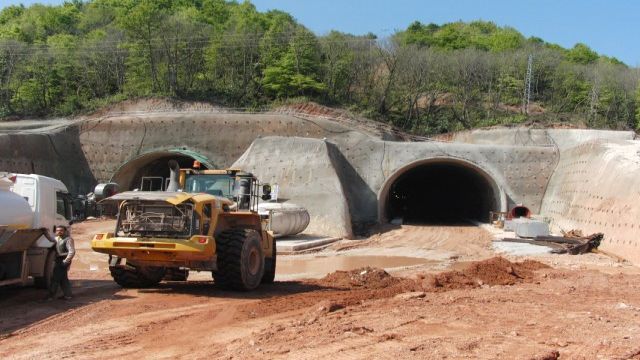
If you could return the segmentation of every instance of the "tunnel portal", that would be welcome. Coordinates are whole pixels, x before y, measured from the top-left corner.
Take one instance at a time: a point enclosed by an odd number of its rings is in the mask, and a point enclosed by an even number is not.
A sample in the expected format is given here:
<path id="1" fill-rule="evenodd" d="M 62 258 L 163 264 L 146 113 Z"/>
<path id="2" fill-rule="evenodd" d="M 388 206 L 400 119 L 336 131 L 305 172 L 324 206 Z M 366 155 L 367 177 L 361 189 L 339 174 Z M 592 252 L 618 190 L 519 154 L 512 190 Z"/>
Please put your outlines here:
<path id="1" fill-rule="evenodd" d="M 403 223 L 414 224 L 454 224 L 467 222 L 473 220 L 484 222 L 489 222 L 489 211 L 499 211 L 499 201 L 500 197 L 495 186 L 482 171 L 467 164 L 454 161 L 437 161 L 422 164 L 408 169 L 395 178 L 388 188 L 388 192 L 385 211 L 387 220 L 402 218 Z"/>
<path id="2" fill-rule="evenodd" d="M 202 157 L 194 154 L 175 152 L 153 152 L 131 160 L 122 165 L 114 175 L 111 180 L 119 185 L 120 191 L 124 191 L 138 189 L 142 191 L 156 191 L 166 189 L 170 173 L 168 164 L 169 160 L 176 160 L 181 168 L 191 168 L 196 160 L 201 161 L 201 169 L 207 169 L 212 167 L 207 161 L 203 161 Z"/>

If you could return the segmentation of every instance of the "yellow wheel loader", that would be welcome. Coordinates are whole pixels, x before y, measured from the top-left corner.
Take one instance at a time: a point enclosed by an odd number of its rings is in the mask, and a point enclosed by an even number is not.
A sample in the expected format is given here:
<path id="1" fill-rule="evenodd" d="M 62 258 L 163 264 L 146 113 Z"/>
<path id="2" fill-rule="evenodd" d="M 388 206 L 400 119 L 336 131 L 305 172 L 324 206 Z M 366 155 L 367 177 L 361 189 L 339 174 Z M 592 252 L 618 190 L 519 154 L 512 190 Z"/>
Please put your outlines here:
<path id="1" fill-rule="evenodd" d="M 114 280 L 123 287 L 147 287 L 155 285 L 164 279 L 171 280 L 186 280 L 190 271 L 211 271 L 217 286 L 238 290 L 253 290 L 261 283 L 270 283 L 274 281 L 276 261 L 276 247 L 273 233 L 267 230 L 264 221 L 257 212 L 260 185 L 252 174 L 236 170 L 212 170 L 178 169 L 176 162 L 170 161 L 171 175 L 168 191 L 160 192 L 129 191 L 115 195 L 105 200 L 119 202 L 119 209 L 116 227 L 114 233 L 100 233 L 95 235 L 92 241 L 93 251 L 109 254 L 109 269 Z M 267 184 L 262 189 L 262 198 L 268 200 L 270 189 Z"/>

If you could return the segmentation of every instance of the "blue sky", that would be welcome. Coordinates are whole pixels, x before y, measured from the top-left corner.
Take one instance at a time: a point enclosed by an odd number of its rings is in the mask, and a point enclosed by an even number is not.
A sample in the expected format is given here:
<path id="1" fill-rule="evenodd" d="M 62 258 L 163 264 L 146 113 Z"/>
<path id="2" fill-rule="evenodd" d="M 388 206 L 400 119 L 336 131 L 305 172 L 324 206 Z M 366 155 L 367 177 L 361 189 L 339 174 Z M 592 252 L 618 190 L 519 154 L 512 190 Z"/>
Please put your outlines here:
<path id="1" fill-rule="evenodd" d="M 335 30 L 356 34 L 374 33 L 383 36 L 405 28 L 415 20 L 425 23 L 435 22 L 439 24 L 455 21 L 485 20 L 494 22 L 501 26 L 512 26 L 527 36 L 536 36 L 564 47 L 571 47 L 579 42 L 583 42 L 599 53 L 617 58 L 632 66 L 640 66 L 640 1 L 634 0 L 443 0 L 436 1 L 424 0 L 252 0 L 259 10 L 280 9 L 293 15 L 296 19 L 319 35 Z M 37 2 L 51 4 L 61 4 L 61 0 L 0 0 L 2 6 L 20 3 L 27 5 Z"/>

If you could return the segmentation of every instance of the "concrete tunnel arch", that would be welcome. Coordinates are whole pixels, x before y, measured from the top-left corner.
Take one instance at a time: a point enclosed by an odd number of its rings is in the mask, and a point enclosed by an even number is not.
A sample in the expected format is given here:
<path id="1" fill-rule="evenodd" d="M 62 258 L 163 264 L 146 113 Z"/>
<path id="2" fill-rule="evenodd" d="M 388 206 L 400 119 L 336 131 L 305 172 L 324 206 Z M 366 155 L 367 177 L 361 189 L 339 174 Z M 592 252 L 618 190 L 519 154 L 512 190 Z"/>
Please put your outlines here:
<path id="1" fill-rule="evenodd" d="M 151 176 L 168 178 L 169 174 L 168 161 L 172 159 L 177 160 L 181 168 L 190 168 L 195 160 L 199 161 L 204 169 L 210 169 L 216 167 L 205 155 L 183 148 L 176 149 L 153 151 L 142 154 L 129 159 L 122 164 L 114 173 L 110 181 L 119 184 L 119 191 L 126 191 L 140 188 L 141 181 L 143 176 Z"/>
<path id="2" fill-rule="evenodd" d="M 489 222 L 489 211 L 507 211 L 507 195 L 490 173 L 473 163 L 462 159 L 450 157 L 439 157 L 415 161 L 399 168 L 385 181 L 378 194 L 378 215 L 380 223 L 386 223 L 396 217 L 402 217 L 406 223 L 454 223 L 469 219 L 484 222 Z"/>

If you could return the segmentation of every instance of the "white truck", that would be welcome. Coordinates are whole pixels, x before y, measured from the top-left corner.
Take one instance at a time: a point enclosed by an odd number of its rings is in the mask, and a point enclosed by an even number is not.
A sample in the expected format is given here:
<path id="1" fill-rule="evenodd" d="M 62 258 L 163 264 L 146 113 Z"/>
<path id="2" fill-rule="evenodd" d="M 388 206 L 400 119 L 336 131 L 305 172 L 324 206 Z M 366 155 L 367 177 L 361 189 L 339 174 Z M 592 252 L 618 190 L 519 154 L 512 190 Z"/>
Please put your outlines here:
<path id="1" fill-rule="evenodd" d="M 0 172 L 0 286 L 13 284 L 22 285 L 28 285 L 32 277 L 36 286 L 44 288 L 49 286 L 54 265 L 55 255 L 54 244 L 52 240 L 56 225 L 69 225 L 72 218 L 71 198 L 65 185 L 60 181 L 46 176 L 31 174 L 15 174 Z"/>

